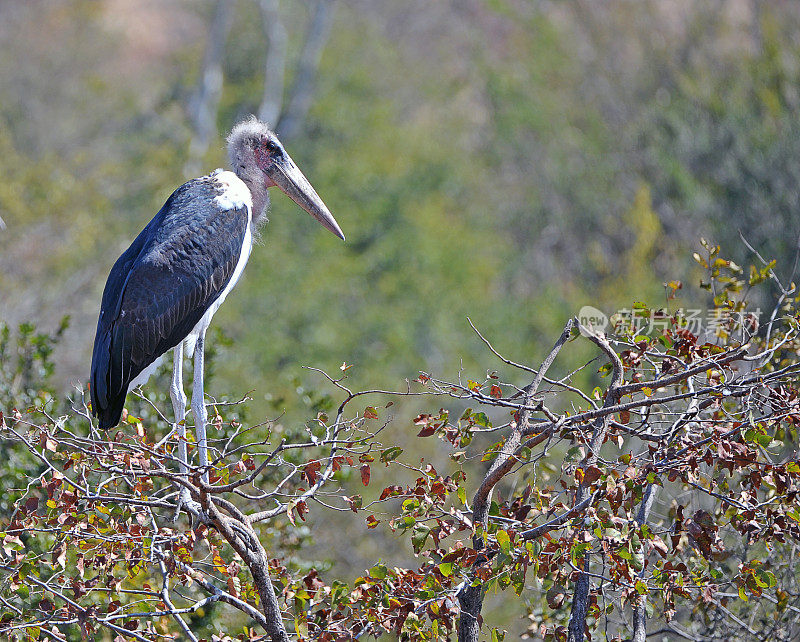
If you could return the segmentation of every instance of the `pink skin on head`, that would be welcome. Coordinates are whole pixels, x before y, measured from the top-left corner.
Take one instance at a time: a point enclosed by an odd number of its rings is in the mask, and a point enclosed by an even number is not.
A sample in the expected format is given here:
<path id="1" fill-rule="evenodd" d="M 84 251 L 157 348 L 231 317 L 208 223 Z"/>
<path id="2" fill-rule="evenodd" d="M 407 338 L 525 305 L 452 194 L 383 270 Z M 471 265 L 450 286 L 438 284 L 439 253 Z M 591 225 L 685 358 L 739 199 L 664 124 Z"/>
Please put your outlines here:
<path id="1" fill-rule="evenodd" d="M 334 218 L 321 199 L 306 178 L 286 152 L 273 140 L 265 135 L 253 151 L 257 164 L 263 175 L 266 188 L 276 186 L 325 227 L 338 237 L 344 240 L 344 235 Z"/>
<path id="2" fill-rule="evenodd" d="M 266 149 L 267 138 L 264 138 L 258 146 L 254 150 L 257 163 L 262 170 L 264 177 L 265 187 L 270 188 L 278 185 L 269 177 L 268 172 L 272 167 L 274 160 L 273 154 Z"/>

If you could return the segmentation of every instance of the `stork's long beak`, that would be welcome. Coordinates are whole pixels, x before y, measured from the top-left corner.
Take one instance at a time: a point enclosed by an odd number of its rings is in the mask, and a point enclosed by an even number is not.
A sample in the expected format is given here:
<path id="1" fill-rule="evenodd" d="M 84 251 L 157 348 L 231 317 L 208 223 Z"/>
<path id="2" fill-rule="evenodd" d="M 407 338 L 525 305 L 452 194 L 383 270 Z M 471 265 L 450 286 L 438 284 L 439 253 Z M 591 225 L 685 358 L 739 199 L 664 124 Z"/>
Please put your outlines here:
<path id="1" fill-rule="evenodd" d="M 266 173 L 276 186 L 307 212 L 311 215 L 327 229 L 344 241 L 345 237 L 339 225 L 322 200 L 291 158 L 284 152 L 279 159 L 275 160 Z"/>

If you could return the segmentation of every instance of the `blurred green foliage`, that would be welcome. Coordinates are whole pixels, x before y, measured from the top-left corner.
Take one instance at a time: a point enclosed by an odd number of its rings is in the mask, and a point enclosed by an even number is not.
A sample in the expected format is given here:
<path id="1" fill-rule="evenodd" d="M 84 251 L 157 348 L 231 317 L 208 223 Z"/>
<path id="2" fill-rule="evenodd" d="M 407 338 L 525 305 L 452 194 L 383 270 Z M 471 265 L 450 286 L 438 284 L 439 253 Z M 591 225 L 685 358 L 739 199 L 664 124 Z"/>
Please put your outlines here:
<path id="1" fill-rule="evenodd" d="M 5 416 L 11 423 L 16 413 L 39 412 L 43 411 L 56 414 L 62 406 L 59 395 L 55 392 L 52 379 L 54 369 L 53 352 L 69 324 L 69 317 L 64 317 L 53 334 L 38 332 L 32 323 L 22 323 L 14 331 L 4 322 L 0 321 L 0 425 L 5 429 Z M 0 495 L 0 516 L 7 517 L 13 509 L 13 503 L 19 496 L 21 490 L 42 472 L 43 466 L 31 453 L 18 447 L 14 439 L 3 430 L 0 440 L 3 456 L 0 466 L 0 486 L 5 490 Z"/>
<path id="2" fill-rule="evenodd" d="M 340 2 L 318 73 L 315 100 L 301 136 L 287 144 L 341 223 L 349 239 L 340 245 L 280 194 L 275 195 L 268 227 L 234 296 L 215 321 L 233 340 L 221 349 L 214 393 L 253 390 L 255 415 L 293 410 L 297 389 L 317 377 L 298 367 L 307 364 L 334 370 L 343 360 L 356 366 L 347 372 L 354 385 L 392 386 L 421 369 L 445 371 L 479 365 L 481 345 L 465 321 L 468 315 L 500 348 L 532 357 L 546 347 L 566 317 L 587 303 L 611 312 L 635 296 L 658 301 L 664 280 L 693 277 L 682 266 L 699 232 L 720 241 L 736 255 L 739 231 L 782 265 L 791 265 L 797 236 L 796 91 L 800 56 L 792 38 L 800 26 L 797 13 L 764 6 L 749 26 L 737 23 L 721 9 L 697 8 L 661 38 L 650 39 L 651 20 L 668 15 L 654 0 L 631 7 L 536 9 L 506 2 L 407 13 L 385 2 L 368 8 Z M 181 180 L 189 133 L 182 111 L 196 80 L 211 3 L 183 9 L 190 33 L 154 53 L 135 48 L 136 19 L 166 21 L 153 29 L 170 36 L 175 13 L 124 10 L 85 2 L 43 10 L 38 21 L 51 27 L 48 41 L 34 39 L 31 8 L 9 9 L 0 56 L 4 65 L 0 105 L 0 214 L 9 226 L 1 235 L 0 305 L 12 323 L 32 319 L 49 328 L 56 310 L 74 315 L 57 375 L 60 382 L 87 378 L 89 348 L 103 279 L 114 259 Z M 266 44 L 256 4 L 239 2 L 226 48 L 219 132 L 259 106 Z M 281 5 L 289 37 L 288 88 L 307 16 L 304 6 Z M 221 140 L 212 145 L 205 162 L 209 170 L 225 163 Z M 751 47 L 730 48 L 729 38 L 751 38 Z M 33 52 L 14 64 L 24 46 Z"/>

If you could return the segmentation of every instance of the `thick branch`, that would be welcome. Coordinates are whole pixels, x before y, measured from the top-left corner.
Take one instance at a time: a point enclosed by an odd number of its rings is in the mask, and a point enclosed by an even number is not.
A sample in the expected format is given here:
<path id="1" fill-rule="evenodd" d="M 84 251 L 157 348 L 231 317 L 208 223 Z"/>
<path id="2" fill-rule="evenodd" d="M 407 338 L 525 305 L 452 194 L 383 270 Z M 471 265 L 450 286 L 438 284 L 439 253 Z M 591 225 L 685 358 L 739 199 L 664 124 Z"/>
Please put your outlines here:
<path id="1" fill-rule="evenodd" d="M 633 611 L 633 633 L 631 642 L 645 642 L 647 637 L 646 628 L 647 617 L 646 612 L 646 603 L 647 599 L 646 595 L 637 595 Z M 646 522 L 655 499 L 657 488 L 654 484 L 648 484 L 645 490 L 636 520 L 640 526 Z M 640 572 L 641 577 L 644 572 L 644 563 Z"/>
<path id="2" fill-rule="evenodd" d="M 268 557 L 255 532 L 248 524 L 235 523 L 235 528 L 233 522 L 222 515 L 213 503 L 204 492 L 201 496 L 201 504 L 211 520 L 232 547 L 247 565 L 253 578 L 254 584 L 259 595 L 265 619 L 262 623 L 272 642 L 288 642 L 289 638 L 284 627 L 278 602 L 269 574 L 269 562 Z"/>
<path id="3" fill-rule="evenodd" d="M 568 630 L 567 642 L 579 642 L 583 640 L 588 610 L 590 586 L 589 572 L 589 556 L 587 552 L 584 561 L 583 570 L 576 581 Z M 611 361 L 613 368 L 612 380 L 607 391 L 604 406 L 613 406 L 617 402 L 619 395 L 618 389 L 623 379 L 623 367 L 619 358 L 604 335 L 589 332 L 576 321 L 583 333 L 601 349 Z M 598 460 L 599 452 L 605 438 L 609 423 L 608 415 L 598 417 L 593 423 L 593 433 L 588 452 L 582 463 L 584 468 L 594 465 Z M 579 504 L 586 498 L 588 491 L 588 485 L 582 482 L 578 485 L 574 503 Z"/>
<path id="4" fill-rule="evenodd" d="M 512 431 L 484 478 L 473 498 L 473 523 L 477 529 L 479 523 L 482 528 L 486 527 L 493 488 L 519 461 L 515 454 L 521 445 L 522 428 L 528 424 L 532 410 L 528 409 L 531 405 L 534 396 L 548 369 L 568 339 L 574 326 L 574 320 L 569 319 L 561 335 L 537 372 L 535 378 L 526 389 L 523 404 L 526 408 L 519 413 L 518 421 L 512 425 Z M 458 642 L 477 642 L 480 632 L 479 617 L 481 612 L 483 597 L 482 586 L 470 586 L 464 588 L 459 594 L 461 613 L 458 626 Z M 473 545 L 476 551 L 483 549 L 483 537 L 476 532 L 473 538 Z"/>

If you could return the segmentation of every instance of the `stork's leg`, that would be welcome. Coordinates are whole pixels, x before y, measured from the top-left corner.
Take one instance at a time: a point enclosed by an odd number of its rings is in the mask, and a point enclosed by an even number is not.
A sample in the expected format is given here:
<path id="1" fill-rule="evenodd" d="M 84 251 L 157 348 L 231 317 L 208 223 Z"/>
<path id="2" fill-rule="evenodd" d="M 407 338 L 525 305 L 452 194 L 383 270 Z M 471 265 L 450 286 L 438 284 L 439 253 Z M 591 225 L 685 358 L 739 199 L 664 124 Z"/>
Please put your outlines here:
<path id="1" fill-rule="evenodd" d="M 182 370 L 184 349 L 182 341 L 174 349 L 173 375 L 170 390 L 170 395 L 172 400 L 175 420 L 174 431 L 178 438 L 178 455 L 180 462 L 180 472 L 184 474 L 188 473 L 188 461 L 185 418 L 187 402 L 187 398 L 184 390 Z M 174 519 L 177 520 L 181 506 L 190 504 L 191 500 L 188 488 L 181 486 L 178 502 Z"/>
<path id="2" fill-rule="evenodd" d="M 182 370 L 184 349 L 183 351 L 183 341 L 174 348 L 174 359 L 172 380 L 170 388 L 170 394 L 173 406 L 175 421 L 174 430 L 178 437 L 178 453 L 180 461 L 180 472 L 185 474 L 188 470 L 188 463 L 186 439 L 185 412 L 186 413 L 187 398 L 184 392 Z"/>
<path id="3" fill-rule="evenodd" d="M 184 345 L 182 341 L 174 349 L 173 375 L 170 390 L 170 395 L 172 400 L 175 418 L 174 432 L 178 437 L 178 453 L 180 472 L 188 475 L 189 468 L 185 418 L 186 413 L 187 399 L 184 389 L 182 372 L 184 349 Z M 173 521 L 177 520 L 183 506 L 194 516 L 202 515 L 199 504 L 192 499 L 188 487 L 181 486 L 174 516 Z"/>
<path id="4" fill-rule="evenodd" d="M 207 415 L 204 400 L 204 384 L 203 380 L 204 360 L 204 347 L 205 331 L 201 331 L 197 339 L 194 356 L 194 378 L 191 404 L 194 417 L 200 466 L 204 468 L 208 466 L 206 427 Z M 204 482 L 208 484 L 208 470 L 201 475 Z"/>

